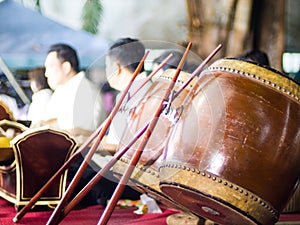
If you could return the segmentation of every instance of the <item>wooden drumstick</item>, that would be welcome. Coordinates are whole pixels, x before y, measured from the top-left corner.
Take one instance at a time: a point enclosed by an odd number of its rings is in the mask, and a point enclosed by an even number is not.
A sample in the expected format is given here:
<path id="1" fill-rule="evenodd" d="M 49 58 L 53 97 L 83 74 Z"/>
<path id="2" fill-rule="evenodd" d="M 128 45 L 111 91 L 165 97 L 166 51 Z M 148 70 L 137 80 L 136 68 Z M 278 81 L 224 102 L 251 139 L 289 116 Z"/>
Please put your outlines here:
<path id="1" fill-rule="evenodd" d="M 190 49 L 192 44 L 190 42 L 179 64 L 172 80 L 157 110 L 156 111 L 154 116 L 146 130 L 142 138 L 141 142 L 129 163 L 128 167 L 125 172 L 121 178 L 119 183 L 108 205 L 105 209 L 99 221 L 98 225 L 103 225 L 107 223 L 118 200 L 133 171 L 134 168 L 139 160 L 142 153 L 158 121 L 160 115 L 164 107 L 164 103 L 168 100 L 170 94 L 174 87 L 180 72 L 186 59 L 188 52 Z"/>

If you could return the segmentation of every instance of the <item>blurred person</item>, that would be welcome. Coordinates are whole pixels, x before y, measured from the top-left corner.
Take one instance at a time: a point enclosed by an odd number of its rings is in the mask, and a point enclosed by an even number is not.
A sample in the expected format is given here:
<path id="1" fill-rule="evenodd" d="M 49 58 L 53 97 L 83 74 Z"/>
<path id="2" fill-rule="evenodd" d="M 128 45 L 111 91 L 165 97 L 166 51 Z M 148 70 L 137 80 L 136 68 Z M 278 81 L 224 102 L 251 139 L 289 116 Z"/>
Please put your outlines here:
<path id="1" fill-rule="evenodd" d="M 239 57 L 240 59 L 248 61 L 257 63 L 263 66 L 264 66 L 270 67 L 270 64 L 268 54 L 263 51 L 256 49 L 255 49 L 248 52 L 247 52 Z"/>
<path id="2" fill-rule="evenodd" d="M 84 71 L 80 71 L 78 57 L 76 51 L 69 45 L 59 43 L 50 46 L 48 53 L 45 60 L 45 75 L 50 88 L 54 90 L 49 102 L 46 107 L 46 114 L 42 121 L 35 124 L 40 126 L 47 125 L 64 130 L 73 136 L 80 145 L 97 129 L 105 118 L 105 112 L 102 103 L 102 98 L 100 89 L 91 81 L 87 78 Z M 86 195 L 80 202 L 80 207 L 85 207 L 91 205 L 99 204 L 104 206 L 114 190 L 115 184 L 114 178 L 112 172 L 108 172 Z M 97 164 L 92 159 L 85 169 L 79 180 L 71 197 L 74 197 L 96 174 L 102 166 Z M 68 170 L 68 183 L 72 180 L 80 167 L 89 148 L 83 151 L 81 156 L 71 164 Z"/>
<path id="3" fill-rule="evenodd" d="M 46 107 L 48 103 L 49 102 L 53 92 L 50 88 L 47 82 L 47 78 L 45 76 L 45 67 L 38 67 L 29 71 L 28 75 L 30 83 L 30 87 L 33 93 L 32 96 L 32 101 L 29 107 L 27 115 L 27 119 L 31 121 L 32 125 L 42 120 L 45 113 Z"/>
<path id="4" fill-rule="evenodd" d="M 85 138 L 89 136 L 101 123 L 105 119 L 105 115 L 103 111 L 100 89 L 91 81 L 86 77 L 85 72 L 79 70 L 79 62 L 77 52 L 69 45 L 59 43 L 50 46 L 45 62 L 45 74 L 50 88 L 54 91 L 47 105 L 45 115 L 39 125 L 47 124 L 65 130 L 75 137 L 79 143 L 83 142 Z"/>
<path id="5" fill-rule="evenodd" d="M 137 39 L 126 37 L 128 38 L 121 38 L 112 43 L 106 56 L 106 74 L 110 87 L 113 88 L 119 92 L 115 100 L 118 101 L 131 80 L 133 75 L 145 53 L 145 48 L 142 42 Z M 130 117 L 129 113 L 140 101 L 147 91 L 150 86 L 150 82 L 146 83 L 146 85 L 138 91 L 136 95 L 132 96 L 145 80 L 147 76 L 143 66 L 142 67 L 128 92 L 118 113 L 115 115 L 109 128 L 108 134 L 102 139 L 99 151 L 103 152 L 103 150 L 110 153 L 106 158 L 107 162 L 108 162 L 116 151 L 122 136 L 125 131 L 127 126 L 127 122 Z M 139 200 L 141 194 L 129 186 L 126 186 L 121 196 L 121 199 Z M 115 182 L 114 187 L 116 188 L 119 181 L 116 177 L 113 181 Z"/>
<path id="6" fill-rule="evenodd" d="M 120 98 L 122 92 L 128 85 L 131 78 L 139 63 L 143 57 L 145 53 L 145 48 L 142 42 L 137 39 L 126 37 L 128 38 L 121 38 L 113 42 L 106 57 L 106 74 L 110 86 L 120 92 L 117 96 L 116 101 Z M 107 136 L 105 136 L 102 142 L 102 148 L 112 152 L 116 150 L 123 133 L 126 128 L 127 122 L 126 122 L 129 116 L 129 110 L 135 106 L 139 102 L 150 86 L 149 81 L 137 94 L 126 103 L 126 108 L 119 111 L 113 120 L 111 125 Z M 136 91 L 147 77 L 147 76 L 143 66 L 141 70 L 137 76 L 128 93 L 127 92 L 128 97 Z M 123 100 L 126 101 L 126 98 Z"/>
<path id="7" fill-rule="evenodd" d="M 107 85 L 101 89 L 105 92 L 107 87 L 110 91 L 112 88 L 118 92 L 116 99 L 118 100 L 123 91 L 127 86 L 132 77 L 132 75 L 145 53 L 145 49 L 142 43 L 135 39 L 127 38 L 123 38 L 117 40 L 112 44 L 106 57 L 106 75 L 107 73 L 109 88 Z M 122 134 L 126 127 L 126 123 L 128 116 L 128 110 L 120 110 L 114 118 L 109 128 L 108 134 L 101 141 L 101 151 L 97 152 L 97 156 L 101 155 L 102 157 L 98 166 L 102 167 L 111 160 L 112 154 L 114 154 Z M 85 204 L 90 203 L 95 201 L 99 204 L 105 206 L 108 199 L 110 199 L 119 181 L 114 175 L 112 171 L 108 171 L 98 184 L 94 187 L 89 195 L 84 200 Z M 132 189 L 128 186 L 126 186 L 121 196 L 121 199 L 127 199 L 136 200 L 140 198 L 140 193 Z M 88 182 L 94 173 L 93 171 L 89 171 L 91 167 L 88 167 L 89 176 L 87 172 L 86 175 L 82 180 L 80 185 L 76 187 L 75 193 L 79 191 L 83 186 L 84 183 Z M 71 170 L 70 176 L 74 176 L 75 173 L 78 166 L 73 163 Z M 135 79 L 138 80 L 146 77 L 146 73 L 144 73 L 142 68 L 141 74 Z M 105 155 L 107 151 L 109 155 Z M 130 102 L 134 101 L 132 98 Z M 129 101 L 125 104 L 128 105 Z"/>

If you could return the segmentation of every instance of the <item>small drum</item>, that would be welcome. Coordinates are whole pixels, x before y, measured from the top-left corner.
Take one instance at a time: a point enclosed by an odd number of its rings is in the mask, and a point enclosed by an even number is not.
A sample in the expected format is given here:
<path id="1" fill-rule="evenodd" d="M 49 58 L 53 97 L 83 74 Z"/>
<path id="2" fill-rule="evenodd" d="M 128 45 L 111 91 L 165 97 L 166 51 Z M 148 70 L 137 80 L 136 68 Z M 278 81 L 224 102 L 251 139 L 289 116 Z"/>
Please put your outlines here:
<path id="1" fill-rule="evenodd" d="M 178 204 L 174 204 L 171 200 L 162 193 L 159 187 L 159 177 L 158 168 L 162 158 L 162 154 L 173 123 L 181 112 L 182 103 L 195 81 L 193 79 L 190 84 L 178 95 L 171 104 L 170 107 L 166 106 L 166 111 L 168 107 L 168 113 L 162 113 L 155 128 L 152 133 L 138 163 L 135 168 L 131 177 L 130 182 L 133 188 L 143 193 L 146 193 L 162 203 L 171 207 L 178 208 Z M 127 127 L 121 139 L 120 143 L 119 150 L 128 145 L 128 143 L 132 141 L 137 132 L 143 128 L 153 117 L 174 75 L 176 70 L 172 69 L 168 69 L 164 73 L 154 80 L 144 97 L 134 109 L 130 113 L 130 117 L 128 121 Z M 124 174 L 135 151 L 138 147 L 141 141 L 137 141 L 114 166 L 113 170 L 116 176 L 119 177 Z M 182 86 L 183 83 L 190 78 L 190 74 L 184 72 L 180 72 L 177 82 L 175 85 L 175 91 Z"/>
<path id="2" fill-rule="evenodd" d="M 190 102 L 183 112 L 181 118 L 172 130 L 164 154 L 164 159 L 159 169 L 160 185 L 162 192 L 178 203 L 189 209 L 193 213 L 221 224 L 238 224 L 242 225 L 265 224 L 273 224 L 278 221 L 280 212 L 284 209 L 298 182 L 300 169 L 299 165 L 300 155 L 300 99 L 300 89 L 298 85 L 278 72 L 252 63 L 233 59 L 221 59 L 212 64 L 209 68 L 201 73 L 197 89 L 189 95 Z"/>

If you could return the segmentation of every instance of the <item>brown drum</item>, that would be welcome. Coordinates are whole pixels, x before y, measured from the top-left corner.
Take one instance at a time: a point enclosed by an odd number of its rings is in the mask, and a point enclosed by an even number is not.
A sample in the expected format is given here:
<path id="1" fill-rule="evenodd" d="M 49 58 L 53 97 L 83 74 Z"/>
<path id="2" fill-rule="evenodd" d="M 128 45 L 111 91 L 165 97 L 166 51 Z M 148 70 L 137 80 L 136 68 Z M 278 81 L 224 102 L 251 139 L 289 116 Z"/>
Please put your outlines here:
<path id="1" fill-rule="evenodd" d="M 171 132 L 160 169 L 160 187 L 163 193 L 196 214 L 221 224 L 274 224 L 278 219 L 280 213 L 286 205 L 296 186 L 299 179 L 300 143 L 300 99 L 300 89 L 298 85 L 278 72 L 248 62 L 232 59 L 223 59 L 215 62 L 200 75 L 199 86 L 195 93 L 190 93 L 190 102 L 183 112 L 180 119 Z"/>
<path id="2" fill-rule="evenodd" d="M 148 194 L 157 200 L 169 206 L 178 208 L 178 204 L 173 202 L 160 191 L 159 184 L 159 177 L 158 168 L 162 158 L 162 154 L 172 126 L 173 120 L 176 120 L 181 111 L 182 102 L 187 94 L 190 90 L 194 82 L 194 79 L 172 103 L 169 112 L 162 114 L 155 128 L 152 133 L 139 161 L 134 170 L 129 183 L 133 184 L 133 188 L 143 193 L 147 193 Z M 152 119 L 174 75 L 176 70 L 172 69 L 166 71 L 155 80 L 139 104 L 131 112 L 125 132 L 121 139 L 119 149 L 120 150 L 130 142 L 137 133 L 140 130 Z M 141 141 L 137 141 L 121 159 L 114 166 L 113 170 L 117 177 L 124 174 L 135 151 L 138 147 Z M 183 72 L 181 72 L 175 85 L 175 90 L 181 87 L 184 82 L 190 78 L 190 74 Z"/>

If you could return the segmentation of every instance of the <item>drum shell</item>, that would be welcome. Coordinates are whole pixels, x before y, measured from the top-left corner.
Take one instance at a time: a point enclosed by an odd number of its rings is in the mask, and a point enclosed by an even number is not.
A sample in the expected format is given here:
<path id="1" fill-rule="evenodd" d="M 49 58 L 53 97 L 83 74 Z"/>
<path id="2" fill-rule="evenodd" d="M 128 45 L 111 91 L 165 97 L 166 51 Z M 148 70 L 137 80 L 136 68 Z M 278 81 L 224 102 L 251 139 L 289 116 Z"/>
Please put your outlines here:
<path id="1" fill-rule="evenodd" d="M 265 80 L 258 79 L 260 70 L 258 66 L 243 62 L 239 69 L 224 69 L 224 67 L 208 70 L 201 74 L 200 85 L 189 106 L 185 108 L 181 118 L 172 131 L 165 153 L 163 165 L 160 169 L 161 188 L 163 192 L 175 201 L 182 203 L 182 194 L 177 197 L 170 192 L 170 188 L 178 189 L 181 194 L 185 188 L 192 192 L 201 192 L 211 196 L 215 199 L 226 195 L 226 189 L 223 194 L 219 188 L 230 184 L 232 189 L 236 189 L 236 203 L 229 202 L 224 204 L 231 204 L 244 214 L 249 214 L 247 205 L 250 200 L 246 199 L 244 203 L 240 203 L 246 194 L 253 193 L 252 197 L 274 215 L 274 222 L 278 217 L 278 213 L 284 208 L 298 181 L 300 169 L 298 163 L 300 156 L 300 133 L 299 128 L 300 110 L 298 98 L 293 95 L 284 93 L 273 85 L 266 85 Z M 193 182 L 203 176 L 216 181 L 216 185 L 212 186 L 216 190 L 207 190 L 202 186 L 198 186 Z M 193 206 L 186 202 L 185 206 L 197 214 L 204 215 Z M 245 74 L 241 69 L 249 67 L 252 72 L 257 74 Z M 191 175 L 184 176 L 176 174 L 183 170 Z M 264 220 L 262 215 L 256 215 L 251 216 Z M 176 181 L 175 176 L 183 178 Z M 275 72 L 270 72 L 273 78 Z M 228 201 L 222 198 L 222 203 Z M 164 189 L 166 184 L 170 186 Z M 240 63 L 233 60 L 233 63 Z"/>

